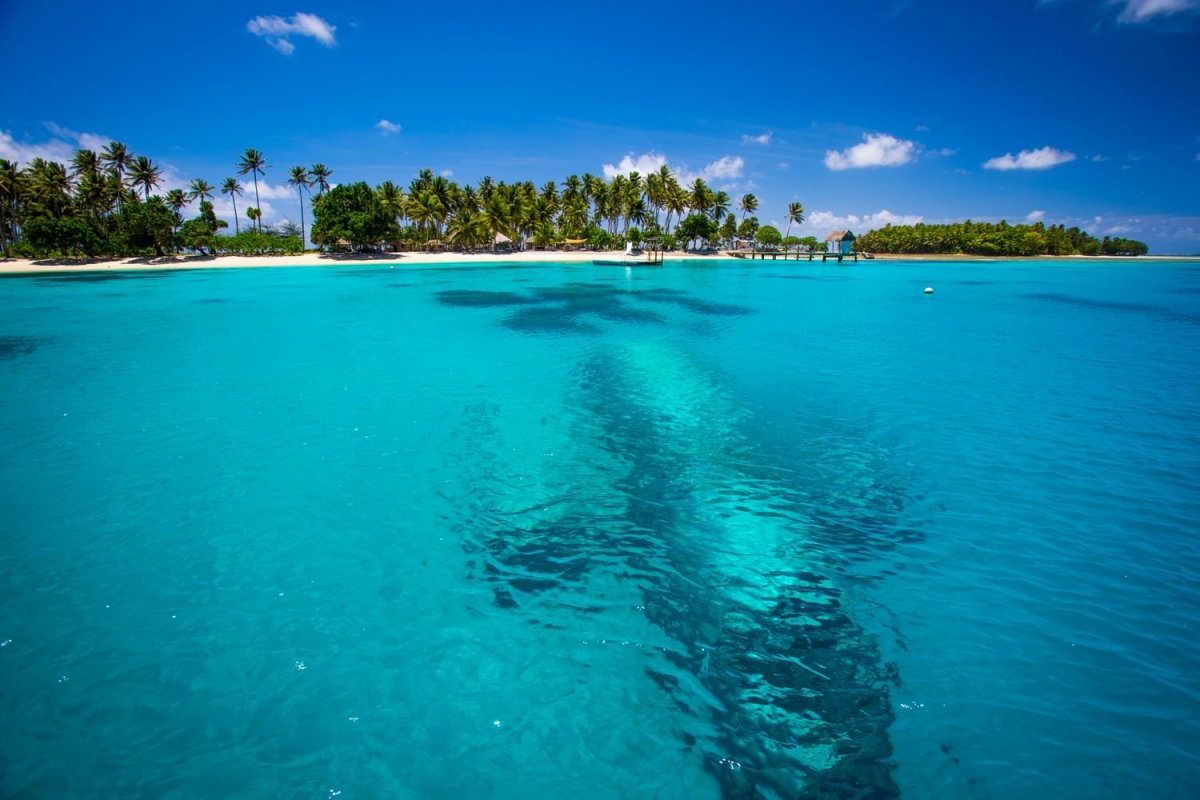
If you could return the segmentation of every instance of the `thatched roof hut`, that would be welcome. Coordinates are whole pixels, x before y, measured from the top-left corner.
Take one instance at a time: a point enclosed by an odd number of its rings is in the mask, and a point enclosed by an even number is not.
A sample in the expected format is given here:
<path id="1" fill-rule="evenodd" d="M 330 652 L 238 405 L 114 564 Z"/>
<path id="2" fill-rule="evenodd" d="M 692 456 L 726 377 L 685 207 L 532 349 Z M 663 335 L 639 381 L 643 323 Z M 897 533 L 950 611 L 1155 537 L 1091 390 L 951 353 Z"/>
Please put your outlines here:
<path id="1" fill-rule="evenodd" d="M 830 253 L 836 253 L 849 254 L 852 250 L 856 237 L 850 230 L 840 230 L 831 232 L 825 237 L 826 247 L 826 251 Z"/>

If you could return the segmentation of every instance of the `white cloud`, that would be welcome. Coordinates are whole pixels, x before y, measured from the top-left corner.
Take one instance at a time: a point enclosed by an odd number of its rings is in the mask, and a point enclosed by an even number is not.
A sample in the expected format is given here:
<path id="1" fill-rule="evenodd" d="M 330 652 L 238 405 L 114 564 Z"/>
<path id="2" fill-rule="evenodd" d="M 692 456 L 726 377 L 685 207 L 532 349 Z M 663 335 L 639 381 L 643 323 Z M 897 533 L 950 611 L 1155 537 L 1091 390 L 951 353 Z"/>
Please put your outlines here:
<path id="1" fill-rule="evenodd" d="M 889 225 L 913 225 L 923 221 L 924 217 L 920 215 L 899 215 L 884 209 L 873 214 L 857 215 L 856 214 L 840 215 L 830 211 L 814 211 L 809 214 L 801 229 L 819 238 L 830 231 L 848 229 L 858 233 L 862 233 Z"/>
<path id="2" fill-rule="evenodd" d="M 929 150 L 929 155 L 937 157 L 950 157 L 958 154 L 958 149 L 946 147 L 930 151 Z"/>
<path id="3" fill-rule="evenodd" d="M 247 23 L 247 30 L 251 33 L 265 38 L 266 43 L 284 55 L 291 55 L 296 47 L 289 37 L 311 37 L 329 48 L 336 44 L 335 34 L 336 28 L 320 17 L 313 14 L 301 12 L 286 19 L 277 15 L 256 17 Z"/>
<path id="4" fill-rule="evenodd" d="M 744 160 L 739 156 L 730 156 L 726 155 L 719 159 L 706 165 L 696 176 L 702 178 L 707 182 L 717 179 L 731 180 L 740 177 L 744 170 Z"/>
<path id="5" fill-rule="evenodd" d="M 840 152 L 832 150 L 826 152 L 824 162 L 827 169 L 840 170 L 881 166 L 900 166 L 912 161 L 917 151 L 917 143 L 907 140 L 901 140 L 888 134 L 880 133 L 864 134 L 864 141 Z"/>
<path id="6" fill-rule="evenodd" d="M 772 132 L 766 132 L 755 136 L 747 135 L 741 135 L 741 144 L 748 144 L 769 145 L 773 136 Z"/>
<path id="7" fill-rule="evenodd" d="M 1090 160 L 1093 162 L 1100 163 L 1109 161 L 1112 159 L 1109 157 L 1101 154 L 1097 154 L 1092 156 Z"/>
<path id="8" fill-rule="evenodd" d="M 9 131 L 0 131 L 0 157 L 16 163 L 23 168 L 34 158 L 40 158 L 61 163 L 69 166 L 74 153 L 77 149 L 89 149 L 98 153 L 112 141 L 111 137 L 95 133 L 74 131 L 63 127 L 53 122 L 45 122 L 45 126 L 52 135 L 50 139 L 40 142 L 18 142 Z"/>
<path id="9" fill-rule="evenodd" d="M 652 172 L 657 172 L 660 168 L 668 163 L 665 155 L 651 151 L 651 152 L 635 157 L 632 152 L 624 156 L 617 165 L 609 164 L 604 164 L 602 168 L 605 178 L 610 180 L 617 175 L 628 175 L 635 171 L 644 176 Z"/>
<path id="10" fill-rule="evenodd" d="M 1200 153 L 1197 153 L 1194 160 L 1198 162 L 1200 162 Z"/>
<path id="11" fill-rule="evenodd" d="M 662 166 L 668 166 L 681 184 L 689 184 L 699 177 L 707 183 L 715 181 L 732 181 L 743 176 L 745 164 L 741 157 L 727 155 L 707 164 L 697 172 L 692 171 L 685 165 L 672 165 L 664 154 L 652 151 L 638 156 L 630 153 L 623 157 L 618 164 L 603 164 L 602 168 L 605 178 L 610 180 L 617 175 L 627 175 L 637 171 L 643 177 L 653 172 L 658 172 Z"/>
<path id="12" fill-rule="evenodd" d="M 1034 210 L 1025 216 L 1025 221 L 1029 223 L 1035 223 L 1044 220 L 1045 214 L 1044 210 Z"/>
<path id="13" fill-rule="evenodd" d="M 386 119 L 380 119 L 375 126 L 384 136 L 397 133 L 402 132 L 402 127 L 400 124 L 394 123 Z"/>
<path id="14" fill-rule="evenodd" d="M 16 163 L 20 167 L 24 167 L 35 158 L 40 158 L 65 164 L 70 164 L 73 148 L 69 143 L 59 140 L 52 140 L 38 143 L 18 142 L 9 131 L 0 131 L 0 158 Z"/>
<path id="15" fill-rule="evenodd" d="M 790 163 L 785 161 L 780 161 L 777 166 L 781 170 L 785 170 L 785 171 L 790 169 Z"/>
<path id="16" fill-rule="evenodd" d="M 438 173 L 441 177 L 448 178 L 453 177 L 453 171 L 449 169 L 443 169 Z"/>
<path id="17" fill-rule="evenodd" d="M 1002 171 L 1017 170 L 1043 170 L 1076 160 L 1075 153 L 1058 150 L 1049 146 L 1033 150 L 1024 150 L 1015 156 L 1010 153 L 992 158 L 983 164 L 983 168 Z"/>
<path id="18" fill-rule="evenodd" d="M 1200 0 L 1110 0 L 1110 4 L 1123 6 L 1117 21 L 1134 23 L 1145 22 L 1159 16 L 1167 16 L 1200 8 Z"/>

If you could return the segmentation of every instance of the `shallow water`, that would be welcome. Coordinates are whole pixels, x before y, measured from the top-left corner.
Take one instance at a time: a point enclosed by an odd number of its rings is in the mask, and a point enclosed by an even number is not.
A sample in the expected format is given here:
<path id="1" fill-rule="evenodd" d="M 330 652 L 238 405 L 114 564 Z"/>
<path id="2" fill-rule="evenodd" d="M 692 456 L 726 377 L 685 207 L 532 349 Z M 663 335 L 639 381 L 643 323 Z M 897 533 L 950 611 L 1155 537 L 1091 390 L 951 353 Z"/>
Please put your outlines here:
<path id="1" fill-rule="evenodd" d="M 33 797 L 588 797 L 1181 797 L 1200 792 L 1193 751 L 1200 740 L 1200 551 L 1196 539 L 1200 505 L 1200 268 L 1193 264 L 877 263 L 842 266 L 713 262 L 636 271 L 592 266 L 224 270 L 13 278 L 0 281 L 0 579 L 0 796 Z"/>

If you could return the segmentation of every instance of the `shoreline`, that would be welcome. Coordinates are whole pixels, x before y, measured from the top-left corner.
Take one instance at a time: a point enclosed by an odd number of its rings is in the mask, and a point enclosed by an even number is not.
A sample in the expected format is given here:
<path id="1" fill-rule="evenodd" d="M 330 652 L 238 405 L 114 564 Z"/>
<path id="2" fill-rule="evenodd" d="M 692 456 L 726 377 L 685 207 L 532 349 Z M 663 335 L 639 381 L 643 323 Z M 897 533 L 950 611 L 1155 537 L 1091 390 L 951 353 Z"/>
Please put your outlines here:
<path id="1" fill-rule="evenodd" d="M 328 267 L 390 265 L 403 267 L 501 263 L 511 264 L 568 263 L 586 263 L 596 259 L 626 258 L 624 251 L 527 251 L 504 254 L 486 253 L 403 253 L 335 255 L 315 252 L 294 256 L 218 256 L 169 256 L 161 258 L 133 258 L 114 260 L 58 259 L 0 259 L 0 276 L 12 275 L 78 272 L 295 267 Z M 1155 262 L 1200 261 L 1200 256 L 1175 256 L 1151 255 L 1132 257 L 1108 256 L 986 256 L 959 254 L 877 254 L 873 262 L 906 261 L 972 261 L 985 262 L 1010 261 L 1117 262 Z M 722 252 L 713 254 L 673 253 L 666 256 L 667 261 L 721 261 L 733 260 Z M 764 264 L 794 263 L 811 264 L 806 260 L 780 259 L 757 262 Z"/>

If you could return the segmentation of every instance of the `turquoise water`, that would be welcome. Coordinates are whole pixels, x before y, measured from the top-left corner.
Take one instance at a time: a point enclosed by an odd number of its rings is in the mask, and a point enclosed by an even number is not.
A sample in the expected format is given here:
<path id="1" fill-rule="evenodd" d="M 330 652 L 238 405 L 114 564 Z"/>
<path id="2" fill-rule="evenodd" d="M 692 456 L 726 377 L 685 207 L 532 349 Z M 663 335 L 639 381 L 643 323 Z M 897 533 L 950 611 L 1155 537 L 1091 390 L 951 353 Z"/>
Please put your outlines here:
<path id="1" fill-rule="evenodd" d="M 1174 798 L 1200 793 L 1200 580 L 1200 264 L 868 263 L 850 266 L 709 262 L 636 272 L 588 265 L 223 270 L 22 277 L 0 280 L 0 716 L 0 796 L 16 798 L 406 798 L 649 797 Z"/>

